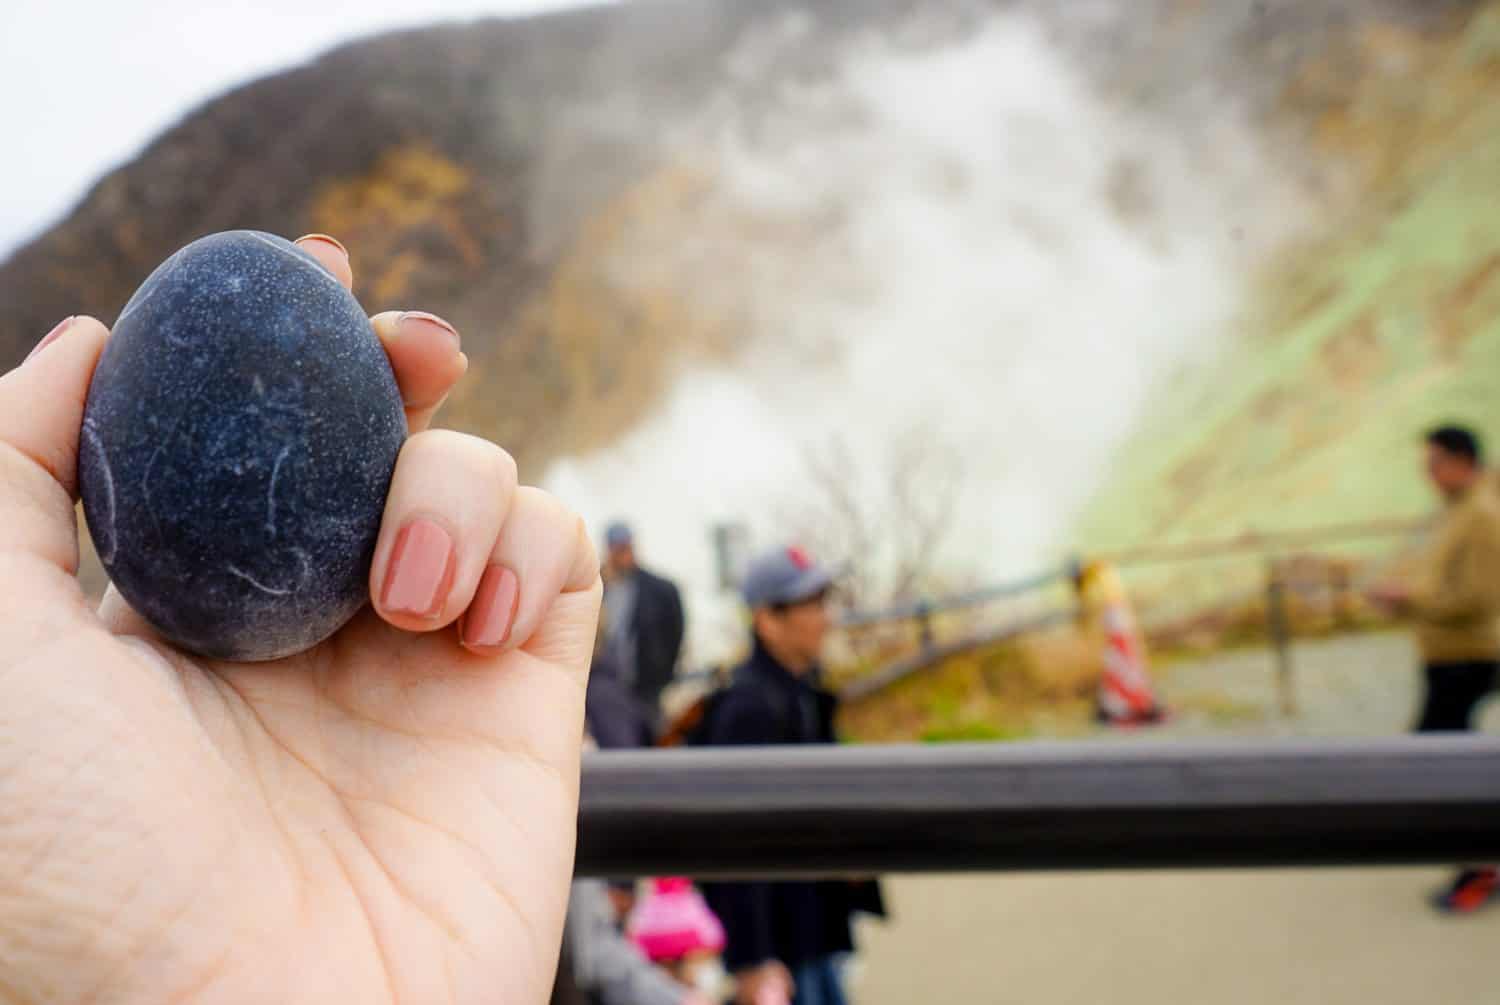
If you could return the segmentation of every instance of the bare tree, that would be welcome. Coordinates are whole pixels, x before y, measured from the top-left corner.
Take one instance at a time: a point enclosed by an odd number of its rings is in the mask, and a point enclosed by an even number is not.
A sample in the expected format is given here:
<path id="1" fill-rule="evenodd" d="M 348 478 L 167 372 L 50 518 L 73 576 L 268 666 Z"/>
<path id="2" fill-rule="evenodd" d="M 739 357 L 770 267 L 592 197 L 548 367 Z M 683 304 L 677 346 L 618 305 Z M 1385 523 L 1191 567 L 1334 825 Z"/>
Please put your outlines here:
<path id="1" fill-rule="evenodd" d="M 887 522 L 891 530 L 887 540 L 891 551 L 892 578 L 888 600 L 904 600 L 929 587 L 938 549 L 951 532 L 961 486 L 962 467 L 957 449 L 929 427 L 911 427 L 892 444 L 885 480 L 888 493 Z"/>
<path id="2" fill-rule="evenodd" d="M 908 428 L 889 442 L 877 458 L 861 462 L 845 437 L 836 434 L 802 451 L 809 492 L 785 506 L 789 525 L 820 554 L 848 563 L 847 591 L 856 607 L 872 607 L 914 599 L 932 586 L 940 549 L 953 527 L 953 517 L 960 497 L 962 468 L 958 451 L 928 423 Z"/>

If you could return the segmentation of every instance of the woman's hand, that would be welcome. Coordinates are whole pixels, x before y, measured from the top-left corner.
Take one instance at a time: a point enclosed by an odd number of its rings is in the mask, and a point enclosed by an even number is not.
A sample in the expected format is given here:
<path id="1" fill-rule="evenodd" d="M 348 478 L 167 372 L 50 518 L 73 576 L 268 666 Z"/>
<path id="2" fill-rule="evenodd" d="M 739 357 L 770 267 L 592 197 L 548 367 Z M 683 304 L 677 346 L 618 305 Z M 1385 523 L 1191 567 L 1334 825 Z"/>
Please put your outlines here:
<path id="1" fill-rule="evenodd" d="M 545 492 L 518 487 L 512 458 L 489 441 L 425 427 L 466 366 L 456 331 L 427 314 L 385 314 L 372 319 L 392 363 L 412 431 L 396 465 L 371 577 L 371 607 L 316 649 L 275 663 L 240 665 L 198 660 L 162 642 L 112 589 L 95 613 L 77 584 L 76 459 L 83 403 L 108 331 L 92 318 L 76 318 L 0 382 L 0 885 L 0 997 L 13 1002 L 430 1002 L 543 1003 L 551 986 L 572 863 L 584 690 L 600 595 L 597 558 L 580 519 Z M 349 286 L 349 261 L 337 243 L 312 237 L 299 242 Z"/>

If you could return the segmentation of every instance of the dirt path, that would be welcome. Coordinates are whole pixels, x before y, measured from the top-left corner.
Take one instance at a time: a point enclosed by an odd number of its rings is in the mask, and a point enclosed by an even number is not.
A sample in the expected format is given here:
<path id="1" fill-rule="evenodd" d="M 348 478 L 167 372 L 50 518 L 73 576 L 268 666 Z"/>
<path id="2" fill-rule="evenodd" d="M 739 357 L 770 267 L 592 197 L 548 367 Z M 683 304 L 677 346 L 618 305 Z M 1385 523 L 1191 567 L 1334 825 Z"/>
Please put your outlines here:
<path id="1" fill-rule="evenodd" d="M 1200 663 L 1174 666 L 1160 675 L 1171 704 L 1185 709 L 1184 721 L 1174 729 L 1192 733 L 1372 735 L 1399 733 L 1409 726 L 1419 699 L 1415 651 L 1405 635 L 1376 635 L 1309 642 L 1295 646 L 1292 653 L 1292 691 L 1299 714 L 1289 721 L 1279 716 L 1275 664 L 1270 650 L 1250 650 L 1223 655 Z M 1204 714 L 1218 704 L 1227 714 Z M 1234 712 L 1256 713 L 1236 722 Z"/>
<path id="2" fill-rule="evenodd" d="M 1408 635 L 1386 634 L 1319 640 L 1297 644 L 1292 650 L 1292 687 L 1298 714 L 1286 720 L 1278 712 L 1275 661 L 1268 650 L 1249 650 L 1223 655 L 1201 662 L 1170 667 L 1159 676 L 1170 704 L 1182 710 L 1181 718 L 1161 733 L 1168 735 L 1234 735 L 1374 736 L 1404 733 L 1416 717 L 1421 696 L 1417 654 Z M 1493 698 L 1481 707 L 1477 725 L 1483 730 L 1500 732 L 1500 700 Z"/>
<path id="3" fill-rule="evenodd" d="M 1500 1002 L 1500 909 L 1464 920 L 1440 918 L 1423 899 L 1447 875 L 1443 869 L 1340 870 L 1055 874 L 890 879 L 887 890 L 895 913 L 891 923 L 861 929 L 862 955 L 851 977 L 857 1005 L 1024 1003 L 1088 1003 L 1092 1005 L 1438 1005 Z M 1266 652 L 1244 652 L 1171 669 L 1161 677 L 1170 700 L 1186 709 L 1168 735 L 1377 735 L 1404 731 L 1419 699 L 1414 656 L 1407 638 L 1392 635 L 1324 641 L 1298 646 L 1294 654 L 1299 716 L 1289 721 L 1275 715 L 1274 665 Z M 1500 731 L 1500 701 L 1492 701 L 1481 718 L 1485 729 Z"/>
<path id="4" fill-rule="evenodd" d="M 1475 1005 L 1500 1002 L 1500 910 L 1464 920 L 1444 919 L 1426 909 L 1421 899 L 1444 875 L 1439 869 L 1250 872 L 1053 874 L 893 879 L 886 888 L 895 914 L 891 924 L 863 926 L 859 936 L 863 951 L 852 982 L 856 1005 L 979 1005 L 987 1003 L 1130 1005 Z"/>

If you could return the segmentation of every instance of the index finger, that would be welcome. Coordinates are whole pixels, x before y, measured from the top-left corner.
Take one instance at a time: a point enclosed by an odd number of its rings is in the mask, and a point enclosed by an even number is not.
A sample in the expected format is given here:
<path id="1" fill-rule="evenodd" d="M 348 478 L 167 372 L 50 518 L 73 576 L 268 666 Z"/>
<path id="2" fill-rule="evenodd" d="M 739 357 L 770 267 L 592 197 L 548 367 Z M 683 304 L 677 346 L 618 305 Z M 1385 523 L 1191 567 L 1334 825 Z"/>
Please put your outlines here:
<path id="1" fill-rule="evenodd" d="M 346 248 L 331 236 L 315 233 L 298 238 L 294 244 L 312 256 L 321 264 L 347 289 L 352 289 L 353 276 L 350 257 Z"/>

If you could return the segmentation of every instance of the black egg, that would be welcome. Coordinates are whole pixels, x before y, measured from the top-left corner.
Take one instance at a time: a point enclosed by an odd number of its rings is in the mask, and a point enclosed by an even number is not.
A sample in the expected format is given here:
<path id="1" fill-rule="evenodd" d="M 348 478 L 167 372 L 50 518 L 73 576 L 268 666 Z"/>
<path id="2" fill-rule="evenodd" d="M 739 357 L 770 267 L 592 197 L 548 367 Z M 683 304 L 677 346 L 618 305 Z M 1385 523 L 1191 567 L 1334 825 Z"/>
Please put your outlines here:
<path id="1" fill-rule="evenodd" d="M 251 230 L 214 234 L 187 245 L 155 270 L 126 305 L 114 327 L 89 388 L 80 445 L 79 480 L 87 523 L 103 565 L 124 598 L 168 640 L 207 657 L 240 661 L 268 660 L 306 650 L 342 627 L 368 599 L 367 578 L 389 484 L 406 431 L 402 403 L 389 362 L 359 303 L 316 260 L 285 239 Z"/>

